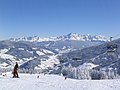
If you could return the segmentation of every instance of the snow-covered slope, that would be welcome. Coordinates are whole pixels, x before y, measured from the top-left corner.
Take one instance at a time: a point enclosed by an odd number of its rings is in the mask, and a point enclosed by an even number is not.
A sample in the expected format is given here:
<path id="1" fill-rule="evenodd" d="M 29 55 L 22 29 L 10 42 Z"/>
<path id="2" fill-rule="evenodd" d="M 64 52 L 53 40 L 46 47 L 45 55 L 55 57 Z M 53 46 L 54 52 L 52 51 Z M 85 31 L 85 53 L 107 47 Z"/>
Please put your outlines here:
<path id="1" fill-rule="evenodd" d="M 61 63 L 59 66 L 59 67 L 62 66 L 60 67 L 67 66 L 65 67 L 69 66 L 70 63 L 72 66 L 73 67 L 78 67 L 82 65 L 82 67 L 87 67 L 91 69 L 94 68 L 92 69 L 100 70 L 104 70 L 108 71 L 109 69 L 113 69 L 111 70 L 116 71 L 116 68 L 118 73 L 120 76 L 120 39 L 116 39 L 118 40 L 114 40 L 113 43 L 115 43 L 117 46 L 117 50 L 113 52 L 107 52 L 108 48 L 107 47 L 108 44 L 106 43 L 96 46 L 94 46 L 86 48 L 79 50 L 72 51 L 61 55 L 59 59 Z M 58 70 L 60 71 L 59 68 Z"/>
<path id="2" fill-rule="evenodd" d="M 11 76 L 10 74 L 6 74 L 8 75 L 4 77 L 2 76 L 0 76 L 0 90 L 120 90 L 120 79 L 106 80 L 79 80 L 69 79 L 69 78 L 65 80 L 64 81 L 64 77 L 55 75 L 44 75 L 40 74 L 38 79 L 37 76 L 39 75 L 35 74 L 33 75 L 27 74 L 19 74 L 20 78 L 10 78 Z"/>
<path id="3" fill-rule="evenodd" d="M 17 62 L 18 62 L 20 67 L 23 68 L 27 67 L 26 68 L 28 69 L 29 68 L 35 69 L 33 68 L 41 69 L 52 68 L 54 65 L 55 64 L 59 63 L 58 59 L 56 57 L 56 53 L 53 51 L 46 48 L 44 48 L 38 47 L 33 44 L 31 43 L 33 42 L 19 42 L 5 41 L 1 41 L 0 44 L 0 71 L 6 71 L 5 69 L 9 70 L 12 69 L 16 61 Z"/>
<path id="4" fill-rule="evenodd" d="M 60 53 L 65 53 L 76 50 L 85 48 L 98 45 L 103 43 L 105 42 L 95 41 L 97 42 L 90 41 L 86 41 L 72 40 L 64 40 L 66 41 L 62 40 L 58 40 L 60 41 L 50 41 L 38 42 L 34 42 L 36 46 L 44 47 L 49 49 L 52 50 L 56 51 Z"/>

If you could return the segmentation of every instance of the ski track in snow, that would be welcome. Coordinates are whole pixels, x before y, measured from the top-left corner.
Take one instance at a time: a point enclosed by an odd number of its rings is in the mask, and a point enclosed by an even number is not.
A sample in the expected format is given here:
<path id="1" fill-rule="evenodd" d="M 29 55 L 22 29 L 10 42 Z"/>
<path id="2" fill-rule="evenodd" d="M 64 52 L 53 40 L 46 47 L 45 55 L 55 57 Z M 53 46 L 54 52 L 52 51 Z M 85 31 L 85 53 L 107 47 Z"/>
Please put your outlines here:
<path id="1" fill-rule="evenodd" d="M 45 75 L 41 74 L 40 73 L 39 78 L 37 78 L 38 74 L 31 74 L 33 75 L 27 74 L 20 74 L 20 78 L 9 78 L 12 76 L 9 74 L 8 73 L 6 77 L 0 76 L 0 90 L 120 90 L 120 79 L 108 80 L 80 80 L 70 79 L 64 80 L 64 77 L 63 76 L 53 75 Z"/>

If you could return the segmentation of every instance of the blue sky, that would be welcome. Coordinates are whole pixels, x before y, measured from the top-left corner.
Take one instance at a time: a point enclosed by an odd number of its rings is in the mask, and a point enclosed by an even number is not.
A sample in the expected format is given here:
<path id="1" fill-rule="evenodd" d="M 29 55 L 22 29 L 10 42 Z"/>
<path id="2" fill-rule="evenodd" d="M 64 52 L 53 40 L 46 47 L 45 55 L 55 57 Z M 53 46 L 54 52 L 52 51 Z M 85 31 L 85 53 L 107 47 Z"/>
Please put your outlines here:
<path id="1" fill-rule="evenodd" d="M 94 35 L 98 35 L 113 36 L 120 33 L 120 0 L 0 0 L 0 40 L 7 39 L 11 37 L 12 37 L 32 36 L 37 35 L 41 37 L 46 37 L 64 35 L 70 33 L 89 34 Z"/>

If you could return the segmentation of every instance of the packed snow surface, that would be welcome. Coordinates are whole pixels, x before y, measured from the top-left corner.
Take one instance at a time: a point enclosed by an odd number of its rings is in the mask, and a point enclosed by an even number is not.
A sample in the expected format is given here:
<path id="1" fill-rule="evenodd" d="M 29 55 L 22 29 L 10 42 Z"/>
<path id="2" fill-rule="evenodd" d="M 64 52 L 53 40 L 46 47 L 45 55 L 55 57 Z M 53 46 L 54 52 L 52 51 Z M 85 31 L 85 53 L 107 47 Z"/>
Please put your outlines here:
<path id="1" fill-rule="evenodd" d="M 38 74 L 19 74 L 20 78 L 11 78 L 12 76 L 11 74 L 7 74 L 8 75 L 3 77 L 1 74 L 0 77 L 0 90 L 120 90 L 120 79 L 108 80 L 83 80 L 67 79 L 65 80 L 63 76 L 53 75 L 47 75 L 39 74 L 39 78 L 37 78 Z"/>

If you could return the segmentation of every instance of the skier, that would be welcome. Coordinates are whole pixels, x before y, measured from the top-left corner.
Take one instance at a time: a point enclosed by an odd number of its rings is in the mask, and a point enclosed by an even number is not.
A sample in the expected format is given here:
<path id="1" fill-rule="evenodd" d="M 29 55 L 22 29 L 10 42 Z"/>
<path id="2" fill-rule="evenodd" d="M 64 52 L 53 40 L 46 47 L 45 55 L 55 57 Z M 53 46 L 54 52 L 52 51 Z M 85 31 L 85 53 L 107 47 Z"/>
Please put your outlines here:
<path id="1" fill-rule="evenodd" d="M 65 76 L 65 81 L 67 78 L 67 76 Z"/>
<path id="2" fill-rule="evenodd" d="M 36 77 L 39 78 L 39 75 Z"/>
<path id="3" fill-rule="evenodd" d="M 18 73 L 18 65 L 17 61 L 15 67 L 14 65 L 13 74 L 13 78 L 19 78 Z"/>

